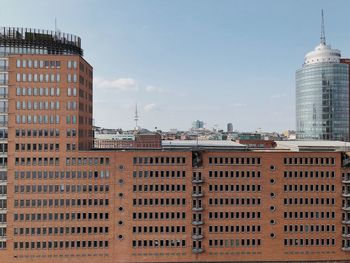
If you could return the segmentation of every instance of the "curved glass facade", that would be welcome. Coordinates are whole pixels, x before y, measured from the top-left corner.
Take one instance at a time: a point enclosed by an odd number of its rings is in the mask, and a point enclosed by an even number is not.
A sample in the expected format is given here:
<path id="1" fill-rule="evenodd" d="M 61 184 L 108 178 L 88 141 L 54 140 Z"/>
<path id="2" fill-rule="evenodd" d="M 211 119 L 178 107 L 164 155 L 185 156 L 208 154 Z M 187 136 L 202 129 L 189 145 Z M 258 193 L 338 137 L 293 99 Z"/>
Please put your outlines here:
<path id="1" fill-rule="evenodd" d="M 348 65 L 340 63 L 314 63 L 316 64 L 306 65 L 301 69 L 296 72 L 296 116 L 297 138 L 303 140 L 334 140 L 349 141 L 349 69 Z"/>

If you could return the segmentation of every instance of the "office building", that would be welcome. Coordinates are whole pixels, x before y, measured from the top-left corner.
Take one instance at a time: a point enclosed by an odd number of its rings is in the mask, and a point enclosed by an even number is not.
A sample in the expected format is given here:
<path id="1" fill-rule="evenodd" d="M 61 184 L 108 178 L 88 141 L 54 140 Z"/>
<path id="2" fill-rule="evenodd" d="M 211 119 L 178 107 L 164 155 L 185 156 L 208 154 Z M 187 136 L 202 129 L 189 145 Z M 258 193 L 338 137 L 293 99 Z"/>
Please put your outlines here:
<path id="1" fill-rule="evenodd" d="M 304 63 L 301 69 L 297 70 L 296 75 L 296 115 L 297 139 L 306 140 L 334 140 L 349 141 L 349 64 L 341 60 L 341 55 L 340 51 L 336 49 L 332 49 L 330 45 L 327 45 L 324 33 L 323 16 L 322 12 L 322 30 L 320 44 L 312 51 L 306 54 Z"/>
<path id="2" fill-rule="evenodd" d="M 204 122 L 199 120 L 195 120 L 197 121 L 193 121 L 192 126 L 192 130 L 195 130 L 204 129 Z"/>
<path id="3" fill-rule="evenodd" d="M 305 142 L 278 142 L 265 149 L 252 149 L 247 145 L 229 141 L 163 141 L 161 146 L 154 149 L 93 149 L 92 126 L 92 67 L 84 60 L 79 37 L 56 32 L 16 28 L 0 28 L 0 37 L 2 92 L 3 109 L 1 134 L 0 207 L 0 263 L 105 262 L 267 262 L 348 261 L 350 254 L 350 173 L 349 143 L 329 141 Z"/>
<path id="4" fill-rule="evenodd" d="M 227 132 L 229 133 L 233 133 L 233 124 L 232 123 L 228 123 L 227 126 Z"/>

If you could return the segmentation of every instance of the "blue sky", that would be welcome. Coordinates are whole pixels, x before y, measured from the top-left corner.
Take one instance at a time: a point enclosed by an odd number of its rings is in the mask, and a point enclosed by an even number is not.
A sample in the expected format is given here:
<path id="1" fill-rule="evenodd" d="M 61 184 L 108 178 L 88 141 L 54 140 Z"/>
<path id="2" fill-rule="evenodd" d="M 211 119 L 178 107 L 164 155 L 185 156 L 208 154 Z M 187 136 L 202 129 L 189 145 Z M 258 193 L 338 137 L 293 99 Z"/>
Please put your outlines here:
<path id="1" fill-rule="evenodd" d="M 343 57 L 350 57 L 350 22 L 349 18 L 350 1 L 294 0 L 244 0 L 240 1 L 210 0 L 123 0 L 55 0 L 1 0 L 0 16 L 2 26 L 11 26 L 53 29 L 56 16 L 60 31 L 81 35 L 85 58 L 94 68 L 94 114 L 95 124 L 104 127 L 130 129 L 134 127 L 133 119 L 135 103 L 139 104 L 140 126 L 153 130 L 155 126 L 166 131 L 171 128 L 188 129 L 192 121 L 198 119 L 203 120 L 209 129 L 215 125 L 225 129 L 228 122 L 232 122 L 235 129 L 242 131 L 254 131 L 260 128 L 266 131 L 281 131 L 295 128 L 295 80 L 295 70 L 301 67 L 305 54 L 319 44 L 320 30 L 320 12 L 323 7 L 325 15 L 327 43 L 341 50 Z"/>

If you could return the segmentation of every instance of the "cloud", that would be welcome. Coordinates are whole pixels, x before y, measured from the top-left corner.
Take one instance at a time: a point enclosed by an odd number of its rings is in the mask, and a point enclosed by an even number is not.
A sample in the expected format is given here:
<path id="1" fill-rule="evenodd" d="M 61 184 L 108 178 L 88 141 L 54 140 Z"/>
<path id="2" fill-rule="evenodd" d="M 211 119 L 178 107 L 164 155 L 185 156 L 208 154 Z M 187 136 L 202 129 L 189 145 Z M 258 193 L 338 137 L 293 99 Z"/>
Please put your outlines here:
<path id="1" fill-rule="evenodd" d="M 156 104 L 152 103 L 145 105 L 144 108 L 145 111 L 148 112 L 156 109 Z"/>
<path id="2" fill-rule="evenodd" d="M 137 82 L 135 79 L 131 78 L 117 78 L 109 80 L 107 79 L 102 79 L 97 77 L 95 78 L 95 82 L 94 84 L 98 87 L 102 88 L 111 89 L 118 91 L 134 91 L 138 90 Z"/>
<path id="3" fill-rule="evenodd" d="M 148 92 L 156 92 L 161 93 L 165 91 L 161 88 L 160 88 L 153 86 L 149 85 L 147 86 L 146 86 L 145 90 Z"/>
<path id="4" fill-rule="evenodd" d="M 155 93 L 159 93 L 167 95 L 172 95 L 180 97 L 188 97 L 188 94 L 185 92 L 181 92 L 167 89 L 156 87 L 151 85 L 147 85 L 145 88 L 146 92 Z"/>

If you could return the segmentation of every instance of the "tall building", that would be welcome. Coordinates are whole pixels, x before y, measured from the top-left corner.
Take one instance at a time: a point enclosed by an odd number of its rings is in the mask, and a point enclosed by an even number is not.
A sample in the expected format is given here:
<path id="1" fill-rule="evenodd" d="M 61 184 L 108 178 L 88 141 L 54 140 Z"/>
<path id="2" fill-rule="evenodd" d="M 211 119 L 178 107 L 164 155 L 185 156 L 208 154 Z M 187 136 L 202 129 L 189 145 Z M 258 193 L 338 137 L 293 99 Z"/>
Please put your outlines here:
<path id="1" fill-rule="evenodd" d="M 227 131 L 228 133 L 232 133 L 233 131 L 233 124 L 232 123 L 228 123 L 227 126 Z"/>
<path id="2" fill-rule="evenodd" d="M 192 129 L 194 130 L 203 129 L 204 127 L 204 122 L 199 120 L 195 120 L 197 121 L 193 121 L 192 124 Z"/>
<path id="3" fill-rule="evenodd" d="M 334 140 L 349 141 L 349 64 L 345 63 L 341 60 L 341 55 L 340 51 L 336 49 L 332 49 L 330 45 L 327 45 L 324 32 L 323 13 L 322 14 L 322 30 L 320 44 L 316 46 L 315 50 L 306 54 L 304 63 L 301 69 L 297 70 L 296 75 L 296 116 L 297 138 L 304 140 Z"/>
<path id="4" fill-rule="evenodd" d="M 161 146 L 153 149 L 97 149 L 92 147 L 92 67 L 83 59 L 80 38 L 63 33 L 19 28 L 0 28 L 1 99 L 4 103 L 1 116 L 0 215 L 0 263 L 38 263 L 67 262 L 71 263 L 162 262 L 284 262 L 348 261 L 350 254 L 350 143 L 328 141 L 306 142 L 277 142 L 269 148 L 252 149 L 247 145 L 229 141 L 163 141 Z"/>

